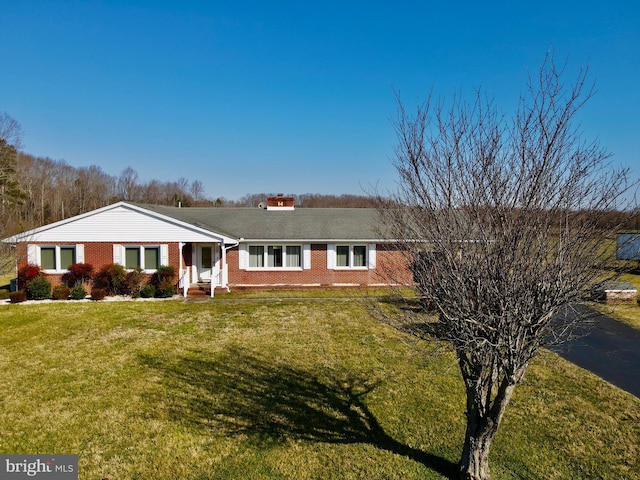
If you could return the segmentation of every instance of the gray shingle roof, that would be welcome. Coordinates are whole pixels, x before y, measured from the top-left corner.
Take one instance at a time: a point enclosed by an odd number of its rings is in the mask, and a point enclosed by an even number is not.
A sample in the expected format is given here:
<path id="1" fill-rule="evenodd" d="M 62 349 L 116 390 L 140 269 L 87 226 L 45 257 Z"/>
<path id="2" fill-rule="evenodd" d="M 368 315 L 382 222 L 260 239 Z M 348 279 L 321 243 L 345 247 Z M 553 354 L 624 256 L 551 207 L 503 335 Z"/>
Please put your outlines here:
<path id="1" fill-rule="evenodd" d="M 359 240 L 374 241 L 380 238 L 376 232 L 376 226 L 379 221 L 379 214 L 376 209 L 360 208 L 297 208 L 293 210 L 268 210 L 257 208 L 172 207 L 142 204 L 135 204 L 140 207 L 210 231 L 239 239 L 252 240 L 275 240 L 312 241 Z"/>

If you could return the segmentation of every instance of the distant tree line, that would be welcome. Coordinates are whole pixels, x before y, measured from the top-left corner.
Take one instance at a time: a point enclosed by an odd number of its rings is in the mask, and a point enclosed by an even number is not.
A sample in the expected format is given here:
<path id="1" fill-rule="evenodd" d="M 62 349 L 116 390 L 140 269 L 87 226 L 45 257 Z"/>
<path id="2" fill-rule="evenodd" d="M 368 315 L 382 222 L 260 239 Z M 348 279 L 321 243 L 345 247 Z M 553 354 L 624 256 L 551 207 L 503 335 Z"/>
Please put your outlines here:
<path id="1" fill-rule="evenodd" d="M 189 207 L 196 206 L 231 207 L 256 207 L 274 193 L 247 194 L 238 200 L 230 200 L 220 197 L 213 200 L 206 196 L 204 183 L 199 180 L 189 180 L 183 177 L 173 181 L 141 180 L 133 168 L 127 167 L 118 175 L 109 175 L 100 166 L 74 167 L 61 160 L 35 156 L 22 152 L 22 127 L 17 121 L 5 113 L 0 113 L 0 229 L 3 237 L 90 211 L 122 200 L 131 202 Z M 294 195 L 296 206 L 309 208 L 328 207 L 372 207 L 372 201 L 368 196 L 303 194 Z"/>

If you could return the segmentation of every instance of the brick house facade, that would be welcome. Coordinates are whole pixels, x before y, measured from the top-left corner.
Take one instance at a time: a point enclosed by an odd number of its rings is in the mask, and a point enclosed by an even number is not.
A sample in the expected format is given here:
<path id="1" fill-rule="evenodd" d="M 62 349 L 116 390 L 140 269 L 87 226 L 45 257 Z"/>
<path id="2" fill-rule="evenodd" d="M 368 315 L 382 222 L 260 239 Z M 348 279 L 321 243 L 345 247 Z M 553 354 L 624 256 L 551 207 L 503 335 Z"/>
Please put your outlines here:
<path id="1" fill-rule="evenodd" d="M 173 265 L 179 279 L 177 286 L 184 295 L 197 284 L 207 284 L 214 288 L 303 287 L 385 286 L 391 284 L 409 284 L 411 280 L 403 253 L 394 249 L 392 242 L 380 237 L 378 226 L 378 212 L 373 209 L 336 208 L 316 209 L 295 208 L 291 197 L 273 197 L 258 208 L 182 208 L 121 202 L 2 240 L 17 245 L 18 267 L 29 263 L 39 265 L 54 283 L 58 283 L 71 263 L 89 263 L 97 270 L 106 264 L 118 263 L 128 268 L 142 268 L 149 276 L 160 265 Z"/>

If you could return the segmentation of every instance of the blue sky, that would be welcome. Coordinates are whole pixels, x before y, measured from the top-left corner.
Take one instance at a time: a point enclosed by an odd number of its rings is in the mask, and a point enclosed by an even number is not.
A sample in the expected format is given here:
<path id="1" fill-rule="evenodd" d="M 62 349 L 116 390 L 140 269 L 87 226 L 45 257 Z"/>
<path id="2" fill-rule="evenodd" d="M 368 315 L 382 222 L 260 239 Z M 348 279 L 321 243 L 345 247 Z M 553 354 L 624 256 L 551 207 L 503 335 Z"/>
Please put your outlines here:
<path id="1" fill-rule="evenodd" d="M 392 190 L 396 178 L 391 162 L 396 141 L 392 123 L 396 110 L 394 89 L 409 108 L 426 99 L 431 90 L 444 99 L 457 92 L 469 97 L 481 86 L 508 114 L 525 88 L 528 72 L 537 70 L 547 51 L 552 48 L 557 59 L 568 61 L 568 83 L 578 68 L 587 65 L 598 92 L 578 117 L 588 138 L 597 138 L 614 156 L 614 161 L 632 168 L 640 176 L 640 1 L 495 1 L 491 2 L 363 1 L 110 1 L 4 0 L 0 17 L 0 109 L 23 124 L 25 152 L 64 161 L 76 167 L 98 165 L 114 176 L 130 165 L 145 180 L 200 179 L 209 197 L 234 199 L 257 192 L 361 194 L 372 185 Z"/>

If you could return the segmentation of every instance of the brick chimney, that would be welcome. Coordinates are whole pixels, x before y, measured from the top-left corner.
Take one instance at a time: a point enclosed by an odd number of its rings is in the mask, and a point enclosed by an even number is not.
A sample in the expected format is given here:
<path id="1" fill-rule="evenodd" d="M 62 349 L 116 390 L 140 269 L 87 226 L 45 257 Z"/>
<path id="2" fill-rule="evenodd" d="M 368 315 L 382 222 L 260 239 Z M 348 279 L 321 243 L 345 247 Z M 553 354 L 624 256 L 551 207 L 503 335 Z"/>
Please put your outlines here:
<path id="1" fill-rule="evenodd" d="M 286 197 L 281 192 L 274 197 L 267 197 L 267 210 L 294 210 L 294 197 Z"/>

